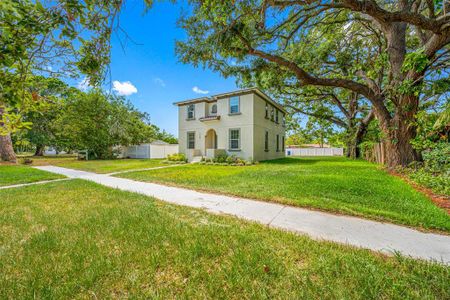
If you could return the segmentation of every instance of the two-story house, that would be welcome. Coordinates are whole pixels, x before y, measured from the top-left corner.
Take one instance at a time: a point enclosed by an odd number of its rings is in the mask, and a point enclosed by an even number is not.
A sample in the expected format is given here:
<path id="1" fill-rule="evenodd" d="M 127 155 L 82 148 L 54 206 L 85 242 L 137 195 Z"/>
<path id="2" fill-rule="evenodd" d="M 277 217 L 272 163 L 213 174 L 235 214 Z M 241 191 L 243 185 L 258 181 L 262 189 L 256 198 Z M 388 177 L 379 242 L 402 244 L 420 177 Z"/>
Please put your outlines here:
<path id="1" fill-rule="evenodd" d="M 180 153 L 184 153 L 190 161 L 197 160 L 202 157 L 214 157 L 223 152 L 248 160 L 254 160 L 259 161 L 280 158 L 285 156 L 285 109 L 257 88 L 251 88 L 228 93 L 182 101 L 173 104 L 179 106 L 179 145 Z"/>

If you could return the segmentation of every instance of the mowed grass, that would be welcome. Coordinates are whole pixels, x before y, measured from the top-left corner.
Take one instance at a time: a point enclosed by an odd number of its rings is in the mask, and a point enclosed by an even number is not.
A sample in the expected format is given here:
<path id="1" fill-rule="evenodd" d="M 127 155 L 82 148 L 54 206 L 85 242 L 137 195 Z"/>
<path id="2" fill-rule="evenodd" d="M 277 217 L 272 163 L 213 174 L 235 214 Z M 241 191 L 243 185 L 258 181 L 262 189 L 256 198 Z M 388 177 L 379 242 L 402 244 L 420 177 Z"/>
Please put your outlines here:
<path id="1" fill-rule="evenodd" d="M 388 221 L 411 226 L 450 232 L 450 216 L 444 211 L 437 207 L 425 196 L 400 179 L 392 176 L 374 164 L 359 160 L 352 160 L 334 157 L 326 158 L 287 158 L 260 163 L 259 165 L 242 167 L 202 165 L 197 164 L 174 168 L 128 173 L 117 176 L 143 181 L 177 185 L 183 187 L 264 200 L 299 206 Z"/>
<path id="2" fill-rule="evenodd" d="M 55 174 L 48 172 L 35 169 L 27 166 L 11 165 L 0 165 L 0 186 L 16 185 L 17 184 L 29 183 L 46 180 L 50 180 L 64 178 L 64 176 Z"/>
<path id="3" fill-rule="evenodd" d="M 74 180 L 0 191 L 0 299 L 42 298 L 49 299 L 88 298 L 100 299 L 109 298 L 197 298 L 246 299 L 250 298 L 359 299 L 450 299 L 450 269 L 446 266 L 398 257 L 388 257 L 368 251 L 332 243 L 315 241 L 309 238 L 228 217 L 213 215 L 197 210 L 165 204 L 144 196 L 112 189 L 81 180 Z"/>
<path id="4" fill-rule="evenodd" d="M 168 166 L 164 164 L 162 159 L 117 159 L 113 160 L 102 160 L 80 161 L 69 161 L 56 164 L 58 166 L 98 173 L 110 173 L 122 171 L 126 171 L 136 169 L 141 169 L 157 167 L 162 166 Z"/>
<path id="5" fill-rule="evenodd" d="M 79 160 L 74 156 L 66 156 L 54 156 L 32 157 L 27 157 L 32 160 L 32 165 L 40 166 L 41 165 L 52 165 L 69 168 L 98 173 L 109 173 L 132 170 L 135 169 L 142 169 L 163 166 L 168 166 L 162 163 L 163 159 L 124 159 L 102 160 L 88 160 L 90 161 Z"/>

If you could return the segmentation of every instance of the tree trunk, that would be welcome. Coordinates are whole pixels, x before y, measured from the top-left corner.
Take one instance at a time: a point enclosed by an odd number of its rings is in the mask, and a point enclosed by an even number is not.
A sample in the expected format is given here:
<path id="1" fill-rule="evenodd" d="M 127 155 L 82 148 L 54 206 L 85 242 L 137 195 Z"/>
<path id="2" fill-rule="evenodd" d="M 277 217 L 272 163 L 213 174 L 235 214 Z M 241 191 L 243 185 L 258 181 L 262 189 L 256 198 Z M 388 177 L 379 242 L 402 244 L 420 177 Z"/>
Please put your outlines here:
<path id="1" fill-rule="evenodd" d="M 7 135 L 1 135 L 5 133 L 0 129 L 0 160 L 8 161 L 12 162 L 16 162 L 17 159 L 14 150 L 11 138 L 10 133 L 5 134 Z M 4 106 L 0 102 L 0 127 L 5 127 L 3 122 L 2 122 L 4 110 Z"/>
<path id="2" fill-rule="evenodd" d="M 410 141 L 416 137 L 416 115 L 418 107 L 418 97 L 410 95 L 405 95 L 400 98 L 398 107 L 396 109 L 394 116 L 389 120 L 379 118 L 380 123 L 380 127 L 384 135 L 384 141 L 386 148 L 386 165 L 391 169 L 400 166 L 405 167 L 414 161 L 421 160 L 421 156 L 413 147 Z"/>
<path id="3" fill-rule="evenodd" d="M 34 156 L 43 156 L 44 154 L 45 146 L 40 144 L 39 144 L 35 146 L 37 147 L 36 148 Z"/>
<path id="4" fill-rule="evenodd" d="M 16 155 L 14 151 L 10 134 L 6 134 L 8 135 L 0 135 L 0 156 L 1 160 L 12 162 L 16 162 L 17 160 Z"/>

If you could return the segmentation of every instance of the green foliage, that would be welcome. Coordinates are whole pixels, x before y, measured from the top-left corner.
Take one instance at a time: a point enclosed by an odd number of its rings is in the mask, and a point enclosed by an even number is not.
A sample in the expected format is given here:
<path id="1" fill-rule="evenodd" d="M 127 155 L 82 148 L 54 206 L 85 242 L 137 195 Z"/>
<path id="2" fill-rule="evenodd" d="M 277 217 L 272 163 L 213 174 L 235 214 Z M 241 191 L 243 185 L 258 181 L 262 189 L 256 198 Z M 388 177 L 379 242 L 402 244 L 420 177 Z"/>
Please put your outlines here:
<path id="1" fill-rule="evenodd" d="M 98 84 L 104 76 L 109 60 L 110 50 L 109 41 L 116 14 L 120 7 L 121 0 L 109 1 L 102 0 L 84 1 L 63 0 L 59 1 L 2 0 L 0 6 L 0 109 L 4 109 L 5 115 L 0 111 L 0 134 L 6 134 L 15 132 L 24 128 L 29 128 L 30 123 L 22 121 L 23 114 L 34 111 L 38 112 L 42 110 L 41 101 L 33 90 L 34 83 L 31 77 L 37 74 L 48 74 L 54 76 L 78 76 L 80 72 L 85 74 L 93 85 Z"/>
<path id="2" fill-rule="evenodd" d="M 200 164 L 212 165 L 233 166 L 246 166 L 255 164 L 256 163 L 252 160 L 245 160 L 234 155 L 229 155 L 224 152 L 225 153 L 220 153 L 213 158 L 202 158 L 202 160 Z"/>
<path id="3" fill-rule="evenodd" d="M 155 135 L 155 128 L 145 122 L 146 116 L 138 111 L 128 102 L 124 98 L 115 96 L 111 94 L 105 94 L 95 90 L 88 93 L 79 92 L 68 99 L 63 111 L 59 117 L 55 122 L 55 127 L 59 128 L 57 135 L 59 140 L 66 140 L 67 144 L 76 149 L 80 150 L 87 149 L 93 154 L 93 157 L 102 159 L 115 157 L 117 153 L 115 153 L 113 147 L 118 145 L 125 146 L 133 144 L 139 144 L 151 140 Z"/>
<path id="4" fill-rule="evenodd" d="M 402 71 L 405 72 L 412 70 L 419 73 L 423 71 L 429 64 L 429 60 L 427 56 L 422 49 L 419 50 L 414 52 L 407 53 L 405 57 L 405 59 L 402 66 Z"/>
<path id="5" fill-rule="evenodd" d="M 433 149 L 423 151 L 422 154 L 424 162 L 424 167 L 426 171 L 433 173 L 439 173 L 446 174 L 450 175 L 450 143 L 443 142 L 441 143 L 437 143 Z"/>
<path id="6" fill-rule="evenodd" d="M 450 174 L 442 174 L 436 175 L 431 173 L 421 168 L 418 169 L 407 169 L 406 173 L 410 179 L 419 184 L 432 189 L 434 193 L 450 196 Z"/>
<path id="7" fill-rule="evenodd" d="M 187 158 L 186 158 L 185 154 L 181 153 L 177 153 L 173 154 L 170 154 L 167 156 L 167 160 L 171 162 L 187 162 Z"/>

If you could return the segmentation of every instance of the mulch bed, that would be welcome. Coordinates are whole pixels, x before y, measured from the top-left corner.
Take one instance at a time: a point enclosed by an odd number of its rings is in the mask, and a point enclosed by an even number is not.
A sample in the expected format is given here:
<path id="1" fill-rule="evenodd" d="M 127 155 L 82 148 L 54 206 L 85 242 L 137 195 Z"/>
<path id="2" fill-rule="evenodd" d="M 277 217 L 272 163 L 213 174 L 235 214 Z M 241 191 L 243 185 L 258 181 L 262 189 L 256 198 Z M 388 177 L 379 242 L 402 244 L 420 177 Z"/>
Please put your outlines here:
<path id="1" fill-rule="evenodd" d="M 443 209 L 449 214 L 450 214 L 450 197 L 448 196 L 436 194 L 430 189 L 420 185 L 414 182 L 404 175 L 394 171 L 390 171 L 390 173 L 394 176 L 398 177 L 405 181 L 413 187 L 413 188 L 427 196 L 430 199 L 439 207 Z"/>

